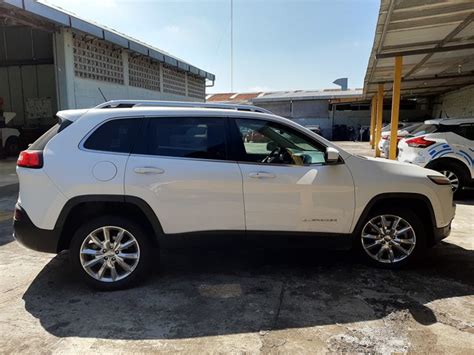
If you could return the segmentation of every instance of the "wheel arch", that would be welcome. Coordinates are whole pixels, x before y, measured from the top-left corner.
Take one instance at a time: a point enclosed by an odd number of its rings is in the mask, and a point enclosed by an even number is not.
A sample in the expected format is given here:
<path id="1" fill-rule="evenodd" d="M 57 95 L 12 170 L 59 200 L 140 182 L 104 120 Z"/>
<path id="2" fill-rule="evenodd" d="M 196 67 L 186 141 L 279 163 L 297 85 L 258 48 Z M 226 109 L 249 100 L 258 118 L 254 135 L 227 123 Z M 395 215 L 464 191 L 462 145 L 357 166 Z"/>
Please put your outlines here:
<path id="1" fill-rule="evenodd" d="M 437 167 L 441 167 L 446 164 L 454 164 L 462 170 L 466 177 L 471 178 L 472 178 L 471 173 L 469 168 L 463 160 L 457 157 L 451 156 L 447 157 L 442 157 L 431 161 L 424 167 L 428 169 L 436 170 Z"/>
<path id="2" fill-rule="evenodd" d="M 159 247 L 163 234 L 163 230 L 157 217 L 149 205 L 143 200 L 134 196 L 112 195 L 86 195 L 75 197 L 68 201 L 63 208 L 58 218 L 55 228 L 60 235 L 57 248 L 57 252 L 68 249 L 74 232 L 84 220 L 106 214 L 112 214 L 134 219 L 145 229 L 155 247 Z"/>
<path id="3" fill-rule="evenodd" d="M 415 193 L 383 193 L 373 197 L 367 204 L 363 211 L 360 215 L 356 225 L 353 231 L 354 244 L 356 242 L 364 224 L 369 215 L 375 211 L 382 208 L 393 207 L 407 208 L 409 204 L 409 209 L 415 212 L 422 221 L 425 227 L 428 226 L 425 230 L 428 243 L 431 245 L 435 243 L 435 235 L 434 230 L 436 227 L 436 219 L 431 202 L 427 196 Z"/>

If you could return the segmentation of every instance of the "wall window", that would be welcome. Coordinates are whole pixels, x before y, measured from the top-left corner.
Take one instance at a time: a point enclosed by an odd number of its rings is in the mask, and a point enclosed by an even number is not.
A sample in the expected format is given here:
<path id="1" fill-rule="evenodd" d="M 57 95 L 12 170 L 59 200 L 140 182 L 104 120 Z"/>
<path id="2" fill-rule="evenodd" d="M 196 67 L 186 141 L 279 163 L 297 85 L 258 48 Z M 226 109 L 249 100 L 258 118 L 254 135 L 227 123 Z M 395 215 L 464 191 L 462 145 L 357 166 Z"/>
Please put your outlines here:
<path id="1" fill-rule="evenodd" d="M 80 78 L 98 80 L 118 84 L 124 84 L 123 69 L 122 50 L 115 49 L 113 45 L 101 40 L 86 41 L 79 34 L 73 33 L 73 45 L 74 63 L 75 75 Z"/>
<path id="2" fill-rule="evenodd" d="M 186 94 L 186 84 L 185 73 L 169 66 L 164 64 L 163 67 L 163 92 L 176 95 L 185 96 Z"/>
<path id="3" fill-rule="evenodd" d="M 129 85 L 132 86 L 146 89 L 156 91 L 160 91 L 160 64 L 151 60 L 150 58 L 142 57 L 134 57 L 129 56 Z"/>

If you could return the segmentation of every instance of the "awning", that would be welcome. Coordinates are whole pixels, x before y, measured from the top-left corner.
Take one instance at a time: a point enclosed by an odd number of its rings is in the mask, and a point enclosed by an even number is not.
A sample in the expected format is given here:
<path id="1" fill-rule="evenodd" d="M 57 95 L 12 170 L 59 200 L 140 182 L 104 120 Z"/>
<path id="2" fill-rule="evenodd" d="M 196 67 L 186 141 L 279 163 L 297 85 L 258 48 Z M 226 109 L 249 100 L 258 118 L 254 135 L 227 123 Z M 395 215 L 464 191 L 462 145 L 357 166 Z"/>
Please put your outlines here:
<path id="1" fill-rule="evenodd" d="M 383 83 L 386 96 L 391 96 L 394 68 L 394 58 L 401 55 L 403 59 L 401 94 L 406 97 L 435 95 L 454 90 L 474 83 L 474 0 L 381 0 L 381 4 L 374 42 L 364 82 L 364 97 L 368 98 L 376 93 L 379 82 Z"/>

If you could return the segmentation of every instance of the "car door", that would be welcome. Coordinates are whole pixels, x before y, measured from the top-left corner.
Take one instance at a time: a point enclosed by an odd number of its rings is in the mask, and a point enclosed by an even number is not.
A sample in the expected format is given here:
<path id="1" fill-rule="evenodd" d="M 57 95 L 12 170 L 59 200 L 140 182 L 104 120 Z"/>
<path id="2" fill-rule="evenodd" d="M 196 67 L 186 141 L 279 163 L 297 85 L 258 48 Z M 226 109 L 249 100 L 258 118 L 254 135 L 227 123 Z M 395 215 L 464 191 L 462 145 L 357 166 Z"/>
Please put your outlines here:
<path id="1" fill-rule="evenodd" d="M 474 176 L 474 123 L 465 123 L 459 125 L 447 126 L 449 130 L 446 134 L 447 143 L 451 145 L 455 151 L 457 156 L 463 161 L 470 170 L 471 176 Z"/>
<path id="2" fill-rule="evenodd" d="M 354 206 L 354 186 L 352 177 L 347 167 L 342 160 L 338 164 L 328 165 L 325 161 L 325 147 L 313 138 L 289 126 L 271 121 L 239 118 L 230 120 L 233 139 L 234 154 L 239 163 L 243 178 L 246 227 L 248 231 L 279 231 L 348 233 L 352 222 Z"/>
<path id="3" fill-rule="evenodd" d="M 205 231 L 230 230 L 245 230 L 241 174 L 237 162 L 227 160 L 227 119 L 220 117 L 150 117 L 141 139 L 135 147 L 127 163 L 125 179 L 125 194 L 139 197 L 148 203 L 157 215 L 165 234 Z"/>

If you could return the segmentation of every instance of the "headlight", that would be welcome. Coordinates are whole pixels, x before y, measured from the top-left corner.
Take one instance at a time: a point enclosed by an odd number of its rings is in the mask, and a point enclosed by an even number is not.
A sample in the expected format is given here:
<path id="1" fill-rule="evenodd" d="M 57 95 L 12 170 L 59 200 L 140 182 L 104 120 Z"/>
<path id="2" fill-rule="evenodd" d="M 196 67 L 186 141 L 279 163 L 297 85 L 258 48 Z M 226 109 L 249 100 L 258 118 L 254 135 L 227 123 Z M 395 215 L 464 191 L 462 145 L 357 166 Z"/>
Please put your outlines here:
<path id="1" fill-rule="evenodd" d="M 451 183 L 447 177 L 443 176 L 436 176 L 430 175 L 428 176 L 427 176 L 430 180 L 439 185 L 450 185 Z"/>

